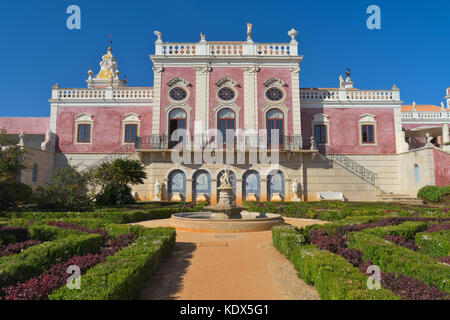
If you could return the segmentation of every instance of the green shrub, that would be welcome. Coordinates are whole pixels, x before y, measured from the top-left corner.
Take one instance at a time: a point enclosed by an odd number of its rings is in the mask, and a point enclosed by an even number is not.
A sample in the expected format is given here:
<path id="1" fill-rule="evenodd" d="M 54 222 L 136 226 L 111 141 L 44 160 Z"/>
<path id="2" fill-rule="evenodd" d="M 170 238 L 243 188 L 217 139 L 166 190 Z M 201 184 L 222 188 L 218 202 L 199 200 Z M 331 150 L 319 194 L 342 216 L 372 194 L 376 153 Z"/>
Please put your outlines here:
<path id="1" fill-rule="evenodd" d="M 382 227 L 377 227 L 363 230 L 363 232 L 372 234 L 379 237 L 392 236 L 396 236 L 401 235 L 404 239 L 409 240 L 414 238 L 416 234 L 427 229 L 429 224 L 425 222 L 415 221 L 408 221 L 398 225 L 394 225 Z"/>
<path id="2" fill-rule="evenodd" d="M 131 204 L 136 202 L 132 195 L 130 187 L 126 185 L 122 186 L 112 185 L 107 185 L 96 197 L 96 204 L 101 205 L 114 205 Z"/>
<path id="3" fill-rule="evenodd" d="M 0 258 L 0 287 L 2 287 L 24 281 L 32 277 L 40 274 L 45 270 L 57 263 L 65 261 L 75 255 L 83 255 L 89 253 L 95 253 L 99 252 L 101 245 L 101 236 L 97 234 L 90 234 L 78 236 L 70 236 L 50 242 L 46 242 L 31 247 L 18 254 L 7 256 Z"/>
<path id="4" fill-rule="evenodd" d="M 349 247 L 353 249 L 357 249 L 361 251 L 365 260 L 370 260 L 375 265 L 379 265 L 384 272 L 389 272 L 400 273 L 418 279 L 438 288 L 442 291 L 450 292 L 450 269 L 448 265 L 439 262 L 435 259 L 426 255 L 398 246 L 391 242 L 366 232 L 354 232 L 349 234 Z"/>
<path id="5" fill-rule="evenodd" d="M 338 300 L 398 300 L 400 298 L 387 289 L 371 290 L 367 288 L 367 282 L 368 276 L 363 275 L 359 270 L 342 257 L 325 250 L 321 250 L 314 246 L 310 245 L 298 246 L 291 253 L 290 259 L 298 273 L 298 276 L 310 285 L 314 285 L 318 291 L 321 299 Z"/>
<path id="6" fill-rule="evenodd" d="M 438 202 L 441 200 L 440 195 L 440 188 L 436 186 L 423 186 L 418 192 L 418 193 L 417 197 L 426 201 L 433 202 Z"/>
<path id="7" fill-rule="evenodd" d="M 53 209 L 82 210 L 88 208 L 90 205 L 93 197 L 89 190 L 91 183 L 91 176 L 87 173 L 82 173 L 77 171 L 76 167 L 69 166 L 69 167 L 58 169 L 55 173 L 50 182 L 46 186 L 36 188 L 35 201 L 39 208 L 48 209 Z"/>
<path id="8" fill-rule="evenodd" d="M 32 188 L 26 184 L 16 181 L 0 181 L 0 209 L 5 208 L 11 207 L 15 207 L 18 202 L 26 203 L 30 201 L 32 196 Z"/>
<path id="9" fill-rule="evenodd" d="M 40 240 L 41 241 L 51 241 L 69 236 L 84 235 L 86 234 L 77 230 L 69 229 L 65 229 L 49 225 L 35 223 L 28 228 L 31 238 Z"/>
<path id="10" fill-rule="evenodd" d="M 449 186 L 445 186 L 440 188 L 439 193 L 439 197 L 441 201 L 444 201 L 449 202 L 450 200 L 450 184 Z"/>
<path id="11" fill-rule="evenodd" d="M 119 251 L 114 255 L 107 258 L 106 261 L 91 268 L 82 278 L 82 285 L 80 290 L 70 290 L 65 287 L 58 289 L 48 297 L 52 300 L 106 300 L 131 299 L 136 298 L 139 293 L 145 285 L 157 268 L 161 260 L 170 253 L 174 246 L 176 233 L 174 229 L 168 228 L 157 228 L 153 229 L 147 229 L 142 236 L 137 239 L 135 243 Z"/>
<path id="12" fill-rule="evenodd" d="M 272 235 L 273 243 L 275 247 L 280 252 L 288 257 L 289 257 L 291 250 L 297 245 L 301 245 L 306 243 L 305 237 L 301 234 L 299 232 L 294 226 L 288 225 L 284 225 L 280 226 L 272 227 Z"/>
<path id="13" fill-rule="evenodd" d="M 418 233 L 415 238 L 415 242 L 419 247 L 419 251 L 425 254 L 429 255 L 433 257 L 437 257 L 450 256 L 450 230 L 446 230 L 448 231 L 430 232 Z"/>

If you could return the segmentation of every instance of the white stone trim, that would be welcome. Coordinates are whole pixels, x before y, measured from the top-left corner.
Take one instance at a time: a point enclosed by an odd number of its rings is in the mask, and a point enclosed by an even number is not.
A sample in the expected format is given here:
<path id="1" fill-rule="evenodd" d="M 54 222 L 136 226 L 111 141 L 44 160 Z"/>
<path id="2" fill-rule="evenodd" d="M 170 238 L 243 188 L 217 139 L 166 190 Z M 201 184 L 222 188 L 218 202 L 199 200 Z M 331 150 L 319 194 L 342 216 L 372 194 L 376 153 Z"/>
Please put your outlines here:
<path id="1" fill-rule="evenodd" d="M 177 104 L 171 104 L 165 108 L 166 118 L 166 126 L 165 133 L 168 137 L 169 135 L 169 122 L 170 120 L 169 115 L 172 110 L 177 109 L 182 109 L 186 114 L 186 128 L 187 134 L 191 135 L 190 126 L 190 117 L 192 109 L 188 104 L 179 105 Z"/>
<path id="2" fill-rule="evenodd" d="M 311 128 L 312 136 L 315 136 L 315 132 L 314 127 L 316 125 L 325 125 L 326 129 L 326 145 L 330 145 L 331 143 L 330 126 L 329 115 L 327 115 L 323 113 L 317 113 L 319 114 L 314 114 L 311 121 Z"/>
<path id="3" fill-rule="evenodd" d="M 377 121 L 375 120 L 376 116 L 372 114 L 366 113 L 367 114 L 360 115 L 360 120 L 358 121 L 359 139 L 359 145 L 362 146 L 376 146 L 378 145 L 377 132 Z M 362 138 L 362 126 L 365 125 L 372 125 L 374 129 L 373 136 L 374 134 L 374 143 L 363 143 Z"/>
<path id="4" fill-rule="evenodd" d="M 75 119 L 75 131 L 74 144 L 77 145 L 92 145 L 93 143 L 93 135 L 94 123 L 93 116 L 90 114 L 86 113 L 82 113 L 78 115 L 77 115 Z M 90 141 L 88 142 L 78 142 L 78 126 L 82 124 L 89 124 L 90 126 Z"/>
<path id="5" fill-rule="evenodd" d="M 124 115 L 124 118 L 122 122 L 122 145 L 134 145 L 134 142 L 125 142 L 126 134 L 125 128 L 127 124 L 128 125 L 136 124 L 137 126 L 137 137 L 141 136 L 140 135 L 140 130 L 141 122 L 140 117 L 138 114 L 134 113 L 128 113 Z"/>
<path id="6" fill-rule="evenodd" d="M 219 130 L 218 125 L 218 114 L 221 110 L 226 109 L 230 109 L 234 112 L 235 116 L 235 133 L 239 128 L 239 115 L 241 108 L 235 104 L 233 103 L 231 104 L 221 104 L 217 105 L 214 109 L 214 129 Z"/>

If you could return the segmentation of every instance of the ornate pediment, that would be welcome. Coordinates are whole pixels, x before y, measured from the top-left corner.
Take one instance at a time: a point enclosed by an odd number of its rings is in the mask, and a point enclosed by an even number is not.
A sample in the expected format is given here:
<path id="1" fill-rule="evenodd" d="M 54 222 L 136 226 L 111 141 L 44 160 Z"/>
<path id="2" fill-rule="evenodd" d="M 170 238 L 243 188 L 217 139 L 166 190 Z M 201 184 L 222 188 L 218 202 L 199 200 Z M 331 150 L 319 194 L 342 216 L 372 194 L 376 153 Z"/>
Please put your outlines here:
<path id="1" fill-rule="evenodd" d="M 361 115 L 360 116 L 360 122 L 376 122 L 375 117 L 376 119 L 376 116 L 368 113 Z"/>
<path id="2" fill-rule="evenodd" d="M 169 87 L 180 86 L 180 85 L 185 87 L 190 86 L 190 83 L 186 80 L 182 78 L 178 77 L 176 77 L 167 82 L 167 84 Z"/>
<path id="3" fill-rule="evenodd" d="M 312 121 L 316 123 L 329 123 L 329 115 L 323 114 L 324 113 L 321 113 L 313 115 L 313 117 Z"/>
<path id="4" fill-rule="evenodd" d="M 124 115 L 124 121 L 133 121 L 137 122 L 140 121 L 140 116 L 138 114 L 134 113 L 128 113 Z"/>
<path id="5" fill-rule="evenodd" d="M 228 77 L 225 77 L 216 82 L 216 86 L 221 87 L 227 86 L 232 87 L 237 86 L 238 84 L 236 81 Z"/>
<path id="6" fill-rule="evenodd" d="M 264 86 L 268 87 L 275 86 L 281 87 L 286 85 L 286 83 L 281 79 L 276 77 L 272 77 L 274 78 L 271 78 L 265 82 L 264 81 Z"/>
<path id="7" fill-rule="evenodd" d="M 93 121 L 93 116 L 91 114 L 85 113 L 81 113 L 76 116 L 76 121 Z"/>

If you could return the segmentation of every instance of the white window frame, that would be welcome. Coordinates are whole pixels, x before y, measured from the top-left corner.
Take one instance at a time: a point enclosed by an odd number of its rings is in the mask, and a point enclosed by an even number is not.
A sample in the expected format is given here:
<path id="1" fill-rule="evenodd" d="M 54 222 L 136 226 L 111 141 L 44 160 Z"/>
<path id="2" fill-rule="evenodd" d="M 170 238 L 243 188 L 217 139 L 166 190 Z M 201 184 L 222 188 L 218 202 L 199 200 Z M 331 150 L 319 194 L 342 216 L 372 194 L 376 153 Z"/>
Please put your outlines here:
<path id="1" fill-rule="evenodd" d="M 122 122 L 122 144 L 125 145 L 134 145 L 134 142 L 127 142 L 125 141 L 126 135 L 126 125 L 137 125 L 137 137 L 141 136 L 140 135 L 140 123 L 141 125 L 140 117 L 138 114 L 134 113 L 128 113 L 124 115 L 124 118 Z"/>
<path id="2" fill-rule="evenodd" d="M 326 141 L 325 145 L 331 145 L 330 126 L 329 115 L 322 113 L 318 113 L 320 114 L 314 114 L 311 121 L 311 133 L 315 140 L 315 128 L 314 130 L 315 125 L 325 125 L 326 129 Z"/>
<path id="3" fill-rule="evenodd" d="M 376 146 L 378 145 L 377 132 L 377 125 L 376 116 L 368 113 L 361 115 L 358 124 L 358 128 L 359 134 L 358 132 L 359 140 L 359 145 L 362 146 Z M 362 126 L 365 125 L 372 125 L 374 129 L 374 134 L 373 132 L 374 138 L 374 142 L 372 143 L 363 143 L 362 130 Z"/>
<path id="4" fill-rule="evenodd" d="M 93 143 L 93 135 L 94 123 L 93 116 L 90 114 L 86 113 L 82 113 L 78 115 L 77 114 L 75 121 L 75 135 L 74 144 L 77 145 L 92 145 Z M 83 124 L 89 124 L 90 126 L 90 141 L 88 142 L 78 142 L 78 126 Z"/>

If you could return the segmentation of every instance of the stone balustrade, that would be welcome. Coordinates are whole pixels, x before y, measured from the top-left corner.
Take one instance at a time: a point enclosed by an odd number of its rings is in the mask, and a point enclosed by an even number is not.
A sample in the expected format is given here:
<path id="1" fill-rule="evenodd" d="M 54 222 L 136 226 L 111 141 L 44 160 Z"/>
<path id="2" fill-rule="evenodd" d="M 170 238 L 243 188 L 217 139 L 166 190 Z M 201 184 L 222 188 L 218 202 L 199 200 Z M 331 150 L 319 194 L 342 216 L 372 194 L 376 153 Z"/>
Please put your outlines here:
<path id="1" fill-rule="evenodd" d="M 147 101 L 153 99 L 153 88 L 149 87 L 125 87 L 121 88 L 89 88 L 85 89 L 71 88 L 52 88 L 52 101 L 60 101 L 79 100 L 86 101 L 99 100 L 103 101 L 108 100 L 122 101 L 135 100 L 142 100 Z"/>
<path id="2" fill-rule="evenodd" d="M 405 122 L 414 122 L 418 120 L 436 120 L 444 122 L 450 122 L 450 112 L 445 110 L 445 111 L 407 111 L 401 113 L 402 121 Z"/>
<path id="3" fill-rule="evenodd" d="M 309 101 L 340 102 L 344 101 L 361 102 L 400 102 L 400 95 L 399 90 L 369 90 L 339 89 L 330 89 L 308 88 L 300 88 L 300 99 L 304 101 Z"/>
<path id="4" fill-rule="evenodd" d="M 273 57 L 294 56 L 298 56 L 298 43 L 294 41 L 290 43 L 264 43 L 242 42 L 212 42 L 203 41 L 196 43 L 173 43 L 155 42 L 155 55 L 158 56 L 266 56 Z"/>

